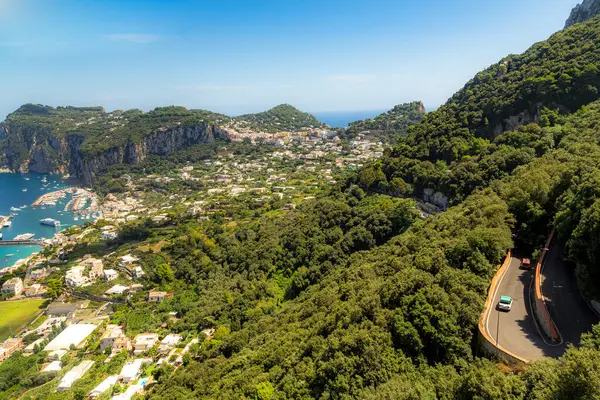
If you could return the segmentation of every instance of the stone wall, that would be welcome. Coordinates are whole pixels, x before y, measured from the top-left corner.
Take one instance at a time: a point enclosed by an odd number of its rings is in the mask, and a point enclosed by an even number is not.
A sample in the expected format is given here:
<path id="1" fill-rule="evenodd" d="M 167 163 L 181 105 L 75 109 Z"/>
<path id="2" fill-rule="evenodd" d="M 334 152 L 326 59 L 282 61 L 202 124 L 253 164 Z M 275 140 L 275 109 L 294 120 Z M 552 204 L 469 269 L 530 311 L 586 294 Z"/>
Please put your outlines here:
<path id="1" fill-rule="evenodd" d="M 533 313 L 538 325 L 547 339 L 555 343 L 559 343 L 561 339 L 559 332 L 550 315 L 541 290 L 541 274 L 543 267 L 543 263 L 553 241 L 555 233 L 555 230 L 553 229 L 547 241 L 539 259 L 536 265 L 534 281 L 530 289 L 531 304 L 533 309 Z"/>

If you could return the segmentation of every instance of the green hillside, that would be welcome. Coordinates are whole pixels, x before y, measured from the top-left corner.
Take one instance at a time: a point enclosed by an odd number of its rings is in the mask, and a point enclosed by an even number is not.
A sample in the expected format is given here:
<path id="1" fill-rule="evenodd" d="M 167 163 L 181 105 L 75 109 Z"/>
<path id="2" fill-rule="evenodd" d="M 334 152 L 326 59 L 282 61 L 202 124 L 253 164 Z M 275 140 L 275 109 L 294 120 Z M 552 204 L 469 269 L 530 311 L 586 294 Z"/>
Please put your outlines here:
<path id="1" fill-rule="evenodd" d="M 597 99 L 600 86 L 600 51 L 597 47 L 600 37 L 600 18 L 595 18 L 585 23 L 578 24 L 557 33 L 546 41 L 537 43 L 523 54 L 509 56 L 475 76 L 444 105 L 425 116 L 423 122 L 414 127 L 407 138 L 401 139 L 390 154 L 375 168 L 386 178 L 366 182 L 368 186 L 392 193 L 406 192 L 421 195 L 425 188 L 432 188 L 446 194 L 455 202 L 461 201 L 476 188 L 485 186 L 492 179 L 500 178 L 531 159 L 553 143 L 547 138 L 531 136 L 531 147 L 517 149 L 505 146 L 512 140 L 510 135 L 500 136 L 504 131 L 512 131 L 531 122 L 547 127 L 557 122 L 564 116 Z"/>
<path id="2" fill-rule="evenodd" d="M 372 135 L 376 135 L 386 142 L 394 142 L 408 133 L 409 127 L 418 124 L 423 118 L 426 112 L 423 102 L 415 101 L 415 102 L 400 104 L 385 112 L 380 114 L 374 118 L 365 120 L 352 122 L 349 127 L 344 131 L 345 135 L 355 136 L 360 133 L 367 133 Z"/>
<path id="3" fill-rule="evenodd" d="M 303 112 L 288 104 L 281 104 L 267 111 L 254 114 L 248 114 L 239 116 L 234 119 L 237 121 L 248 123 L 252 129 L 268 132 L 287 131 L 297 131 L 304 130 L 308 128 L 318 128 L 326 126 L 319 121 L 311 114 Z"/>
<path id="4" fill-rule="evenodd" d="M 250 272 L 279 285 L 289 282 L 284 300 L 279 307 L 250 308 L 256 291 L 240 289 L 235 295 L 227 329 L 182 371 L 156 390 L 151 398 L 186 397 L 212 398 L 433 399 L 552 399 L 599 398 L 600 327 L 583 337 L 581 349 L 570 348 L 560 359 L 543 359 L 517 371 L 476 356 L 476 328 L 490 279 L 506 250 L 512 247 L 513 231 L 519 240 L 536 248 L 543 244 L 549 224 L 556 223 L 561 238 L 566 242 L 587 296 L 599 298 L 595 288 L 600 287 L 600 260 L 598 170 L 600 163 L 600 104 L 597 100 L 600 20 L 596 18 L 555 34 L 550 40 L 537 44 L 522 55 L 510 57 L 479 74 L 438 111 L 430 113 L 396 147 L 391 155 L 366 167 L 323 199 L 295 210 L 284 222 L 269 218 L 227 240 L 227 269 Z M 429 186 L 449 193 L 455 206 L 421 223 L 406 213 L 395 199 L 372 192 L 409 195 Z M 256 304 L 274 304 L 264 299 Z"/>

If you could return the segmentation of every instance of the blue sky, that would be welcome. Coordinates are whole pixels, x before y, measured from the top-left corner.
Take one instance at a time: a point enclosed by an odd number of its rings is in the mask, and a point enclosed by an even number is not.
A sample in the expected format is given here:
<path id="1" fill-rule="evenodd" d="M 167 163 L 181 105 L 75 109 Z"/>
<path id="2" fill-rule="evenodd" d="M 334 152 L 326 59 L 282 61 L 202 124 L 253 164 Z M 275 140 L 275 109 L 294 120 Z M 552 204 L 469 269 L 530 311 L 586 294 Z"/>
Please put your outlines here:
<path id="1" fill-rule="evenodd" d="M 215 0 L 0 0 L 0 119 L 23 103 L 31 102 L 52 105 L 101 105 L 109 109 L 140 108 L 146 110 L 162 105 L 175 104 L 233 114 L 261 111 L 285 101 L 307 111 L 335 111 L 387 109 L 398 103 L 420 99 L 429 107 L 439 106 L 477 72 L 510 53 L 518 53 L 561 29 L 576 0 Z"/>

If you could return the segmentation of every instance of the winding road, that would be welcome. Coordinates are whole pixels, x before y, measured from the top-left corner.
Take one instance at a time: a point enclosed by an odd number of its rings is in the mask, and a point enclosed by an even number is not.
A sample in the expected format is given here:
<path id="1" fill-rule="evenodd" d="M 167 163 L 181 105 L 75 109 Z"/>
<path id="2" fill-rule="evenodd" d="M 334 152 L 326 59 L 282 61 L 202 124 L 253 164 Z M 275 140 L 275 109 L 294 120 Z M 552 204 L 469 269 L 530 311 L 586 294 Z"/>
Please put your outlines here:
<path id="1" fill-rule="evenodd" d="M 568 267 L 560 258 L 560 252 L 562 247 L 556 244 L 550 250 L 546 259 L 542 275 L 542 290 L 551 315 L 563 338 L 563 342 L 557 345 L 550 344 L 543 339 L 533 317 L 530 300 L 529 290 L 533 277 L 533 270 L 526 270 L 520 269 L 520 259 L 516 257 L 511 257 L 510 265 L 504 274 L 493 296 L 493 307 L 489 311 L 485 322 L 488 335 L 500 346 L 521 358 L 528 361 L 533 361 L 545 356 L 558 357 L 564 353 L 569 343 L 579 344 L 579 338 L 581 334 L 590 330 L 592 325 L 598 322 L 599 318 L 587 305 L 583 300 L 579 292 L 573 275 Z M 496 306 L 503 294 L 513 297 L 513 304 L 510 312 L 499 311 Z"/>

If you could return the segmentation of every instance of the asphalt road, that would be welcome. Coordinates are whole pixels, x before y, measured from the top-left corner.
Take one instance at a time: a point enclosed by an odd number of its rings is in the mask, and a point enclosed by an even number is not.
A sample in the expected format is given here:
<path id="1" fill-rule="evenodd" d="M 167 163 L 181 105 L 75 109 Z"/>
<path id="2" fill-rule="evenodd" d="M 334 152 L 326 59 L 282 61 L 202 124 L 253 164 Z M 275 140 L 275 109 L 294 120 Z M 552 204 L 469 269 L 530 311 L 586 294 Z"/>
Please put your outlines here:
<path id="1" fill-rule="evenodd" d="M 545 356 L 557 356 L 563 353 L 556 347 L 550 346 L 545 343 L 539 333 L 531 313 L 529 298 L 529 288 L 533 275 L 533 270 L 523 270 L 519 268 L 520 262 L 518 258 L 513 257 L 509 267 L 501 281 L 495 294 L 493 303 L 494 307 L 489 313 L 487 323 L 488 334 L 501 346 L 522 358 L 529 360 L 535 360 Z M 512 309 L 508 312 L 498 310 L 496 306 L 503 295 L 512 296 L 513 302 Z"/>
<path id="2" fill-rule="evenodd" d="M 562 244 L 556 243 L 551 248 L 547 256 L 544 268 L 542 272 L 542 292 L 545 297 L 550 314 L 561 334 L 565 345 L 570 344 L 579 345 L 581 333 L 591 330 L 591 326 L 599 322 L 598 316 L 589 308 L 580 295 L 572 268 L 561 260 Z"/>
<path id="3" fill-rule="evenodd" d="M 547 344 L 540 334 L 532 315 L 529 293 L 529 289 L 533 275 L 533 270 L 523 270 L 519 268 L 520 260 L 515 257 L 511 258 L 511 262 L 494 295 L 494 307 L 487 316 L 486 326 L 489 336 L 501 346 L 522 358 L 529 360 L 535 360 L 545 356 L 558 357 L 564 353 L 568 343 L 578 344 L 581 333 L 588 331 L 593 323 L 598 323 L 598 318 L 587 306 L 580 295 L 573 276 L 568 267 L 560 258 L 561 247 L 555 244 L 548 255 L 543 273 L 542 292 L 547 299 L 547 303 L 551 314 L 564 339 L 563 343 L 556 345 Z M 496 307 L 502 295 L 507 295 L 513 297 L 513 304 L 510 312 L 499 311 Z"/>

